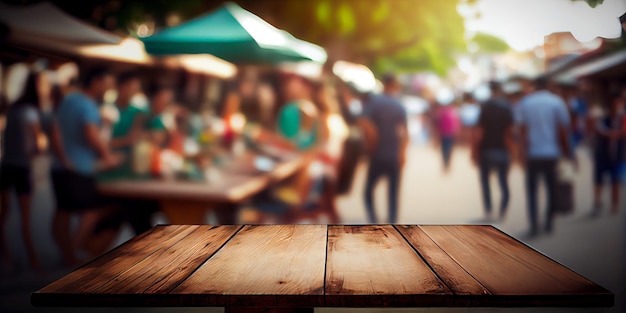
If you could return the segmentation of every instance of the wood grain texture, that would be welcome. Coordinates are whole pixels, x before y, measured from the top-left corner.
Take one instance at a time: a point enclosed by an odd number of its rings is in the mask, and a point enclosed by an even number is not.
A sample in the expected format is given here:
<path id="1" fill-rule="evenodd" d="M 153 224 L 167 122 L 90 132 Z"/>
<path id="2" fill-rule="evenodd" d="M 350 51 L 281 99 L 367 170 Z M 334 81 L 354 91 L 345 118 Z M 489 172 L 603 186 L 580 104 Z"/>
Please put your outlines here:
<path id="1" fill-rule="evenodd" d="M 567 295 L 573 298 L 583 295 L 609 295 L 608 291 L 534 250 L 529 248 L 494 228 L 490 226 L 421 226 L 419 227 L 451 257 L 494 295 L 520 296 L 531 295 Z"/>
<path id="2" fill-rule="evenodd" d="M 442 281 L 457 295 L 487 295 L 491 293 L 469 274 L 417 226 L 403 225 L 397 225 L 397 229 L 424 259 L 435 272 Z"/>
<path id="3" fill-rule="evenodd" d="M 143 293 L 158 294 L 168 293 L 185 279 L 189 277 L 198 267 L 208 259 L 232 237 L 242 226 L 225 225 L 221 226 L 200 226 L 191 233 L 166 249 L 161 249 L 140 261 L 102 286 L 92 286 L 83 292 L 101 294 L 139 294 Z"/>
<path id="4" fill-rule="evenodd" d="M 611 307 L 615 297 L 610 292 L 490 226 L 394 226 L 390 225 L 348 226 L 304 225 L 226 226 L 172 225 L 156 227 L 32 294 L 31 303 L 36 306 L 76 306 L 99 307 L 132 306 L 226 306 L 229 312 L 242 312 L 263 309 L 269 312 L 288 312 L 292 309 L 304 309 L 307 313 L 314 307 L 437 307 L 443 306 L 474 307 Z"/>
<path id="5" fill-rule="evenodd" d="M 428 298 L 433 300 L 442 295 L 451 295 L 452 293 L 402 237 L 394 227 L 389 225 L 382 226 L 329 226 L 328 233 L 328 249 L 326 279 L 326 306 L 357 306 L 404 305 L 408 301 L 418 302 Z"/>
<path id="6" fill-rule="evenodd" d="M 65 293 L 78 294 L 84 293 L 91 288 L 103 285 L 147 257 L 160 250 L 168 248 L 195 230 L 199 226 L 158 226 L 149 231 L 131 240 L 121 246 L 85 265 L 64 277 L 43 288 L 32 296 L 37 297 L 38 294 L 46 293 L 53 294 Z"/>
<path id="7" fill-rule="evenodd" d="M 241 306 L 254 305 L 257 300 L 262 305 L 270 306 L 275 305 L 298 304 L 302 306 L 318 306 L 323 304 L 324 272 L 327 225 L 293 225 L 253 226 L 247 225 L 219 251 L 178 287 L 171 292 L 175 294 L 203 295 L 202 297 L 190 297 L 190 302 L 206 301 Z M 225 295 L 234 295 L 226 298 Z M 204 295 L 215 295 L 206 297 Z"/>

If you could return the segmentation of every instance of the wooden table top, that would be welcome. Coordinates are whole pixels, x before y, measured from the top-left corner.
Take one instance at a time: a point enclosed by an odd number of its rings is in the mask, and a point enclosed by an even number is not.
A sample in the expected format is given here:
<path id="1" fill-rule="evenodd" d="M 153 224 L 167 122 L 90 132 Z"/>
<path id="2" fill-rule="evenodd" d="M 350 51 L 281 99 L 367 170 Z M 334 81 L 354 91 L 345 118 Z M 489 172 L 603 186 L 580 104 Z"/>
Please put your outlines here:
<path id="1" fill-rule="evenodd" d="M 253 159 L 245 159 L 222 170 L 220 181 L 212 183 L 191 181 L 148 179 L 119 179 L 100 183 L 98 187 L 101 193 L 108 196 L 189 201 L 200 201 L 222 203 L 238 203 L 245 200 L 267 188 L 271 183 L 285 179 L 303 167 L 311 159 L 303 155 L 277 163 L 274 169 L 269 172 L 264 172 L 253 169 Z"/>
<path id="2" fill-rule="evenodd" d="M 238 203 L 254 195 L 268 187 L 270 183 L 270 179 L 263 175 L 255 176 L 236 174 L 223 175 L 219 182 L 212 183 L 176 180 L 165 180 L 153 179 L 145 180 L 123 179 L 99 184 L 98 189 L 101 193 L 108 196 L 125 197 L 148 199 L 161 199 L 185 201 L 198 201 L 224 203 Z"/>
<path id="3" fill-rule="evenodd" d="M 96 307 L 129 306 L 324 307 L 435 307 L 440 306 L 519 307 L 606 307 L 614 305 L 614 294 L 491 226 L 384 225 L 351 226 L 327 225 L 224 225 L 220 226 L 174 225 L 156 227 L 32 294 L 31 303 L 36 306 L 85 306 Z"/>

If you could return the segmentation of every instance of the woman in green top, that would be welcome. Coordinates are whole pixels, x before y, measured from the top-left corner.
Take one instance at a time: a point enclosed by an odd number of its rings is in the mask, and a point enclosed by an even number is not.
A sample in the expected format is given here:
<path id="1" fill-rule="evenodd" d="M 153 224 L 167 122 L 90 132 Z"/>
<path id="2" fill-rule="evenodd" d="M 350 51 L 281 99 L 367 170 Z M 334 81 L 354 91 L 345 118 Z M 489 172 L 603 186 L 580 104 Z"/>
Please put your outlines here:
<path id="1" fill-rule="evenodd" d="M 284 97 L 287 102 L 278 112 L 277 127 L 278 133 L 293 143 L 298 150 L 307 150 L 315 146 L 319 139 L 318 133 L 320 129 L 316 121 L 319 116 L 318 108 L 311 101 L 313 98 L 313 83 L 304 78 L 294 74 L 286 74 L 283 78 L 283 82 L 284 86 L 283 91 Z"/>
<path id="2" fill-rule="evenodd" d="M 298 150 L 306 150 L 314 146 L 318 140 L 317 110 L 314 104 L 306 100 L 300 100 L 288 103 L 280 110 L 278 118 L 278 130 L 280 134 L 293 143 Z"/>

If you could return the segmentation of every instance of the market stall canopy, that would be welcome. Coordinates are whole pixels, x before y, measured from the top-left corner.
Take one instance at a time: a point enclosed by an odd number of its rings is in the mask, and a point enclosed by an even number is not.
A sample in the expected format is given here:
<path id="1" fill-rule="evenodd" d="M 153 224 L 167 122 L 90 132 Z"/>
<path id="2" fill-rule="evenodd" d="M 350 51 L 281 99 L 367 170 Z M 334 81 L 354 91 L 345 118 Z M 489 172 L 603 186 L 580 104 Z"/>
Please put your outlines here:
<path id="1" fill-rule="evenodd" d="M 233 64 L 208 54 L 180 54 L 182 55 L 165 56 L 159 59 L 160 62 L 171 68 L 182 68 L 190 72 L 201 74 L 209 75 L 224 79 L 228 79 L 234 77 L 237 73 L 237 67 Z"/>
<path id="2" fill-rule="evenodd" d="M 333 66 L 333 73 L 343 81 L 353 86 L 358 91 L 362 93 L 370 93 L 375 91 L 377 83 L 373 72 L 365 65 L 342 61 L 336 61 Z"/>
<path id="3" fill-rule="evenodd" d="M 112 60 L 130 63 L 146 65 L 152 64 L 154 61 L 152 57 L 146 53 L 143 44 L 140 40 L 131 37 L 123 39 L 120 43 L 115 45 L 109 44 L 88 45 L 79 48 L 78 50 L 79 54 L 89 57 L 108 60 Z"/>
<path id="4" fill-rule="evenodd" d="M 12 6 L 0 3 L 0 24 L 4 24 L 8 31 L 6 43 L 14 45 L 48 50 L 69 52 L 78 45 L 101 44 L 118 44 L 122 39 L 120 37 L 83 22 L 67 14 L 55 6 L 47 2 L 24 6 Z"/>
<path id="5" fill-rule="evenodd" d="M 574 81 L 578 78 L 601 74 L 606 76 L 623 77 L 626 75 L 626 50 L 620 50 L 598 59 L 577 66 L 567 71 L 556 77 L 556 81 Z"/>
<path id="6" fill-rule="evenodd" d="M 312 61 L 324 63 L 327 57 L 326 51 L 321 47 L 298 39 L 287 32 L 276 28 L 250 12 L 233 3 L 227 3 L 218 10 L 180 25 L 166 29 L 152 36 L 143 39 L 147 52 L 154 55 L 191 54 L 210 54 L 231 62 L 238 64 L 278 63 L 300 61 Z"/>
<path id="7" fill-rule="evenodd" d="M 294 74 L 313 81 L 318 81 L 322 78 L 323 68 L 324 65 L 320 63 L 309 61 L 301 61 L 299 62 L 293 62 L 283 63 L 278 66 L 278 70 L 283 73 L 290 74 Z"/>
<path id="8" fill-rule="evenodd" d="M 155 65 L 159 63 L 171 68 L 182 68 L 190 72 L 209 75 L 221 78 L 231 78 L 236 74 L 237 70 L 235 65 L 211 55 L 205 54 L 183 55 L 184 54 L 160 57 L 154 57 L 146 53 L 144 45 L 141 41 L 132 37 L 123 39 L 120 44 L 114 45 L 90 45 L 81 47 L 77 50 L 80 55 L 92 58 L 122 62 L 141 65 Z"/>

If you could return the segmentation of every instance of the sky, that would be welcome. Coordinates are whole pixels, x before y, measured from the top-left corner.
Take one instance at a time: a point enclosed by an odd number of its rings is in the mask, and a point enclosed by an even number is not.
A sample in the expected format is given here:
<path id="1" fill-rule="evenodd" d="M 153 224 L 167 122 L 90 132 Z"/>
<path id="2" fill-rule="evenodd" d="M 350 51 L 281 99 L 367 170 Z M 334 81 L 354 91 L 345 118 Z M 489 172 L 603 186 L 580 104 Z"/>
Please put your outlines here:
<path id="1" fill-rule="evenodd" d="M 571 31 L 576 39 L 582 42 L 590 41 L 598 36 L 608 38 L 618 38 L 621 33 L 621 25 L 618 18 L 626 11 L 626 0 L 604 0 L 603 4 L 591 9 L 585 1 L 558 0 L 480 0 L 476 8 L 480 14 L 480 19 L 466 19 L 466 27 L 469 33 L 479 31 L 495 35 L 505 40 L 516 51 L 526 51 L 543 44 L 544 36 L 554 32 Z M 464 8 L 458 8 L 461 15 L 468 11 Z"/>

